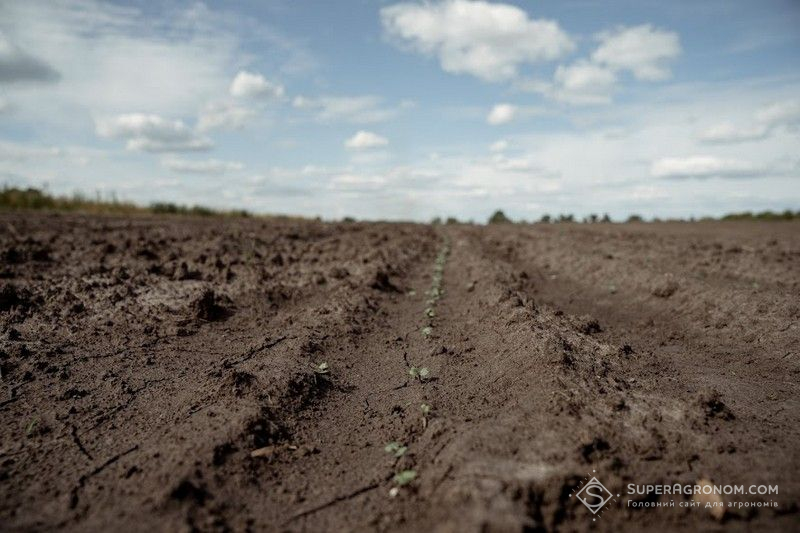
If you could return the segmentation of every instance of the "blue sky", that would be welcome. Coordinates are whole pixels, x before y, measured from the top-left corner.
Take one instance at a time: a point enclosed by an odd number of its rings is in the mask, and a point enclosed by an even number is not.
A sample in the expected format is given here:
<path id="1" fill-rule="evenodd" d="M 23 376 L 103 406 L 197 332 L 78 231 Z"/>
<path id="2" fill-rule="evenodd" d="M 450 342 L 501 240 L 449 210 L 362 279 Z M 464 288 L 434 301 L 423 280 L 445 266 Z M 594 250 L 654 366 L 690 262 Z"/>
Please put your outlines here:
<path id="1" fill-rule="evenodd" d="M 515 218 L 535 219 L 546 213 L 610 213 L 613 217 L 717 215 L 733 211 L 800 207 L 800 4 L 792 1 L 731 2 L 569 1 L 545 2 L 483 2 L 459 0 L 436 2 L 349 1 L 145 2 L 44 1 L 0 2 L 0 183 L 41 186 L 58 193 L 98 191 L 138 202 L 165 201 L 311 216 L 430 220 L 434 215 L 483 220 L 497 207 Z"/>

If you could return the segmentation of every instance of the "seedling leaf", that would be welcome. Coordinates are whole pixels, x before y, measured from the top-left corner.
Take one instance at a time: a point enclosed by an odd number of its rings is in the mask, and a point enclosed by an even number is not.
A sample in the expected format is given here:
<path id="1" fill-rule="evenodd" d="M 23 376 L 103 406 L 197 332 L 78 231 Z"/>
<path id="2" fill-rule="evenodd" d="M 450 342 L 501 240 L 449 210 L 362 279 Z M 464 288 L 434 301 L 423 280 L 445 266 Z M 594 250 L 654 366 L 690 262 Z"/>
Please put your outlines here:
<path id="1" fill-rule="evenodd" d="M 393 479 L 394 483 L 399 486 L 403 486 L 409 483 L 415 479 L 417 475 L 416 470 L 405 470 L 396 474 Z"/>
<path id="2" fill-rule="evenodd" d="M 387 444 L 384 448 L 385 452 L 390 453 L 399 458 L 403 456 L 407 450 L 407 447 L 396 441 L 392 441 Z"/>

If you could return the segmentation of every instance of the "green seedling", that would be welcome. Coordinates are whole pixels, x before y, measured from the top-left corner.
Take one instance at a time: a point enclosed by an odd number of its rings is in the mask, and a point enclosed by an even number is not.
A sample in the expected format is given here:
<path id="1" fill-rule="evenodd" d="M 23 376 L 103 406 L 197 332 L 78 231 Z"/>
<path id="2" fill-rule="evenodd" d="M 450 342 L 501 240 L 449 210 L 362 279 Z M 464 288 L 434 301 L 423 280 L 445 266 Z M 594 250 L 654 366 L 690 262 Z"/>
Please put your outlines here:
<path id="1" fill-rule="evenodd" d="M 433 307 L 430 307 L 426 308 L 424 313 L 427 317 L 431 318 L 435 317 L 435 311 Z"/>
<path id="2" fill-rule="evenodd" d="M 427 429 L 426 428 L 428 424 L 428 418 L 427 418 L 431 411 L 432 407 L 428 404 L 423 403 L 420 407 L 422 414 L 422 423 L 423 429 Z"/>
<path id="3" fill-rule="evenodd" d="M 25 432 L 26 436 L 31 436 L 35 430 L 39 422 L 38 418 L 34 418 L 27 424 Z"/>
<path id="4" fill-rule="evenodd" d="M 425 381 L 430 375 L 429 369 L 426 367 L 422 367 L 418 368 L 412 366 L 408 372 L 411 377 L 415 379 L 419 379 L 421 381 Z"/>
<path id="5" fill-rule="evenodd" d="M 417 474 L 415 470 L 403 470 L 395 475 L 393 478 L 394 483 L 398 486 L 404 486 L 410 483 L 416 478 Z"/>
<path id="6" fill-rule="evenodd" d="M 397 458 L 401 457 L 407 452 L 407 447 L 396 441 L 389 442 L 384 448 L 384 451 L 393 455 Z"/>
<path id="7" fill-rule="evenodd" d="M 329 366 L 327 362 L 322 362 L 314 366 L 313 370 L 314 374 L 315 385 L 317 385 L 319 379 L 325 380 L 329 379 L 330 370 Z"/>
<path id="8" fill-rule="evenodd" d="M 423 328 L 422 327 L 422 332 L 423 336 L 428 337 L 431 335 L 433 330 L 432 327 L 428 326 L 427 326 Z"/>

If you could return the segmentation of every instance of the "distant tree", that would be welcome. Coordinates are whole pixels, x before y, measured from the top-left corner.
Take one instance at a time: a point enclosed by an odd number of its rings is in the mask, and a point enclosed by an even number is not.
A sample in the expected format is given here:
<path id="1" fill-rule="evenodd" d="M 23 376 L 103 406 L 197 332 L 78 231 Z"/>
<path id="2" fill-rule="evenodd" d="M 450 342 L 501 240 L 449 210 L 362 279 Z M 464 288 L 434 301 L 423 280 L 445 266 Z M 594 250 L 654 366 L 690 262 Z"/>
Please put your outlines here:
<path id="1" fill-rule="evenodd" d="M 346 223 L 353 223 L 355 222 L 355 218 L 351 217 L 352 216 L 347 216 L 343 218 L 343 222 Z"/>
<path id="2" fill-rule="evenodd" d="M 611 221 L 611 219 L 608 213 L 604 213 L 603 218 L 602 216 L 601 222 L 606 223 L 610 223 Z"/>
<path id="3" fill-rule="evenodd" d="M 589 215 L 589 222 L 592 223 L 597 223 L 599 219 L 598 215 L 593 213 Z"/>
<path id="4" fill-rule="evenodd" d="M 637 214 L 633 214 L 628 217 L 627 222 L 628 223 L 642 222 L 643 220 L 642 216 L 641 216 Z"/>
<path id="5" fill-rule="evenodd" d="M 503 223 L 509 223 L 511 222 L 507 217 L 502 210 L 496 210 L 489 219 L 488 223 L 492 224 Z"/>
<path id="6" fill-rule="evenodd" d="M 558 222 L 566 223 L 567 222 L 574 222 L 574 215 L 570 214 L 560 214 L 558 218 Z"/>
<path id="7" fill-rule="evenodd" d="M 540 223 L 544 223 L 546 224 L 551 222 L 551 216 L 548 214 L 544 214 L 540 219 Z"/>
<path id="8" fill-rule="evenodd" d="M 448 217 L 446 220 L 446 224 L 450 225 L 459 223 L 458 219 L 454 217 Z"/>
<path id="9" fill-rule="evenodd" d="M 437 216 L 438 217 L 433 218 L 431 222 L 432 225 L 440 225 L 442 222 L 441 218 Z"/>

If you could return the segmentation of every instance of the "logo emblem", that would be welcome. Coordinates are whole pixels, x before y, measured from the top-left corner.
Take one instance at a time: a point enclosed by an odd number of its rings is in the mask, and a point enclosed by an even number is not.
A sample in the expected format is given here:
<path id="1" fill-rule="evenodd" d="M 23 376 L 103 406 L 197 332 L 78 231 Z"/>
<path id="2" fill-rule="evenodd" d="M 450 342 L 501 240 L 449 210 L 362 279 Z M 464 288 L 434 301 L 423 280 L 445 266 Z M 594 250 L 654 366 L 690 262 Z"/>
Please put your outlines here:
<path id="1" fill-rule="evenodd" d="M 590 481 L 583 486 L 576 496 L 593 514 L 597 514 L 609 500 L 613 499 L 613 495 L 596 477 L 592 477 Z"/>

